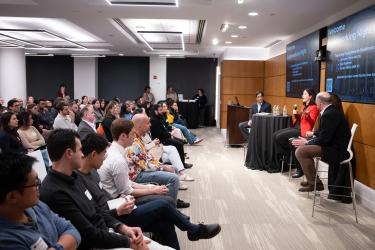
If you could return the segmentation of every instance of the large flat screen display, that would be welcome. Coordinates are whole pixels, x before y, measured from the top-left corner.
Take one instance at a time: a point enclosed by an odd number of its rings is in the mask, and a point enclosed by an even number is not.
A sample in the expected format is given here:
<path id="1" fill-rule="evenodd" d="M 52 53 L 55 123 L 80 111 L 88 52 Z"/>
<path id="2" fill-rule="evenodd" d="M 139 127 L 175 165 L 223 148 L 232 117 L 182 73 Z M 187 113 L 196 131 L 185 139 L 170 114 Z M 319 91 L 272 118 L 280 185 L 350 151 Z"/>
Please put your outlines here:
<path id="1" fill-rule="evenodd" d="M 320 80 L 319 67 L 319 62 L 315 61 L 316 51 L 319 50 L 319 30 L 287 45 L 286 64 L 286 97 L 301 97 L 304 89 L 307 88 L 312 88 L 319 93 Z"/>
<path id="2" fill-rule="evenodd" d="M 340 96 L 343 101 L 369 103 L 375 103 L 375 6 L 374 6 L 343 19 L 328 27 L 327 55 L 328 55 L 326 74 L 326 91 L 335 93 Z"/>

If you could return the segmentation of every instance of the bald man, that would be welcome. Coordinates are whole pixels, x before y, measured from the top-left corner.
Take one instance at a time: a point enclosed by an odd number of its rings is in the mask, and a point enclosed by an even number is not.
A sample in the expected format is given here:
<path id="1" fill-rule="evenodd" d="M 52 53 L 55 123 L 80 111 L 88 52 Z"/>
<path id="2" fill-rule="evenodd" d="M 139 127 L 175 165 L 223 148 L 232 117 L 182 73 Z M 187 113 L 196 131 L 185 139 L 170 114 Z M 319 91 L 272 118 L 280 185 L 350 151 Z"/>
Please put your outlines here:
<path id="1" fill-rule="evenodd" d="M 316 100 L 317 108 L 319 109 L 321 117 L 318 130 L 314 132 L 314 136 L 309 140 L 301 137 L 292 141 L 292 143 L 297 149 L 295 153 L 296 157 L 300 163 L 303 170 L 306 176 L 307 182 L 301 182 L 302 188 L 299 189 L 300 192 L 310 192 L 314 190 L 314 182 L 316 172 L 313 157 L 321 157 L 322 161 L 326 162 L 330 165 L 329 170 L 329 183 L 334 185 L 334 181 L 339 163 L 347 157 L 347 147 L 351 136 L 351 132 L 343 113 L 341 112 L 333 106 L 330 94 L 326 92 L 321 92 L 317 95 Z M 324 189 L 323 183 L 321 181 L 318 176 L 317 181 L 316 188 L 319 192 Z"/>

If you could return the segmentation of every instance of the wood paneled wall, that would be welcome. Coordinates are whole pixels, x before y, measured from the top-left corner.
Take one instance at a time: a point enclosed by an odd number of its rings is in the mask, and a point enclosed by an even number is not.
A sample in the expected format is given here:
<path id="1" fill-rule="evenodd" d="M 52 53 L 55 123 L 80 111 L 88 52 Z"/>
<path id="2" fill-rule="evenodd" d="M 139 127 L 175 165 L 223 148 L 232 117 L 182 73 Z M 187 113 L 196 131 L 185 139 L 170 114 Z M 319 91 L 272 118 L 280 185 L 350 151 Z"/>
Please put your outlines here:
<path id="1" fill-rule="evenodd" d="M 237 96 L 241 105 L 250 106 L 255 99 L 255 93 L 259 90 L 263 90 L 264 84 L 264 69 L 265 61 L 253 61 L 231 60 L 224 60 L 221 64 L 221 94 L 220 99 L 221 103 L 220 108 L 220 124 L 221 128 L 227 128 L 227 105 L 229 101 L 235 102 L 235 96 Z"/>
<path id="2" fill-rule="evenodd" d="M 360 125 L 359 126 L 354 139 L 354 147 L 356 162 L 356 180 L 357 180 L 375 190 L 375 129 L 372 128 L 375 126 L 375 105 L 363 104 L 344 102 L 343 104 L 346 117 L 351 127 L 354 122 Z M 265 62 L 265 72 L 264 85 L 265 99 L 273 105 L 277 104 L 281 106 L 283 105 L 287 105 L 288 113 L 291 113 L 294 103 L 301 105 L 301 99 L 295 98 L 289 98 L 285 97 L 286 71 L 286 56 L 284 54 L 270 59 Z M 325 90 L 325 63 L 322 63 L 321 68 L 321 78 L 320 87 L 322 91 Z"/>

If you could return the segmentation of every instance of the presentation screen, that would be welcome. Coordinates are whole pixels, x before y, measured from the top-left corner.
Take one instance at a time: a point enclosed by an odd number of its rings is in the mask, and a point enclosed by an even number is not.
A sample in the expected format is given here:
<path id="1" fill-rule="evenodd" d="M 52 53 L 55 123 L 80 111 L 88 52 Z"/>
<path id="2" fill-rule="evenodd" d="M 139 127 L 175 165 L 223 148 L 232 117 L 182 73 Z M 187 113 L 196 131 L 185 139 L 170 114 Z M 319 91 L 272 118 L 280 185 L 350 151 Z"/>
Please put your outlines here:
<path id="1" fill-rule="evenodd" d="M 314 89 L 318 94 L 320 87 L 320 82 L 319 63 L 315 61 L 316 51 L 319 50 L 319 30 L 287 45 L 286 62 L 286 97 L 301 97 L 302 93 L 305 88 L 310 88 Z"/>
<path id="2" fill-rule="evenodd" d="M 335 93 L 340 96 L 343 101 L 369 103 L 375 103 L 375 6 L 369 8 L 343 19 L 328 27 L 327 57 L 328 55 L 326 74 L 326 91 Z"/>

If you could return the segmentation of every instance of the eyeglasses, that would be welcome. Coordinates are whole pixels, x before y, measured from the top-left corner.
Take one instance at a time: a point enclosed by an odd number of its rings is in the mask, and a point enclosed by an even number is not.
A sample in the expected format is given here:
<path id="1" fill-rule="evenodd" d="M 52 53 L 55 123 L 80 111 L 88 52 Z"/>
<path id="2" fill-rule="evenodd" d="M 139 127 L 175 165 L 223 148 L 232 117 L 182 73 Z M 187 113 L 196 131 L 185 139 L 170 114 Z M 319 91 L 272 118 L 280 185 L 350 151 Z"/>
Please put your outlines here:
<path id="1" fill-rule="evenodd" d="M 34 184 L 30 185 L 23 186 L 23 188 L 36 187 L 38 191 L 42 183 L 40 179 L 38 178 L 36 179 Z"/>

